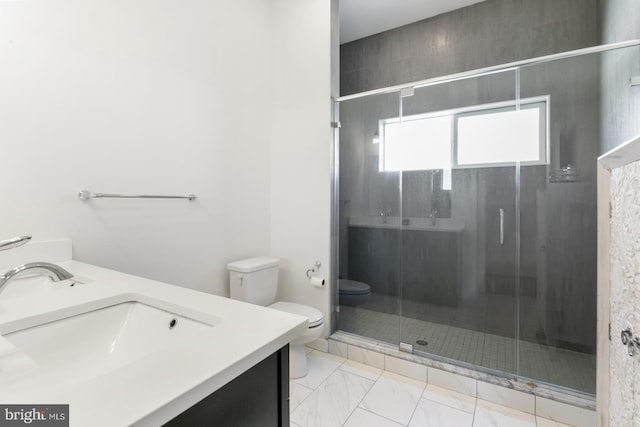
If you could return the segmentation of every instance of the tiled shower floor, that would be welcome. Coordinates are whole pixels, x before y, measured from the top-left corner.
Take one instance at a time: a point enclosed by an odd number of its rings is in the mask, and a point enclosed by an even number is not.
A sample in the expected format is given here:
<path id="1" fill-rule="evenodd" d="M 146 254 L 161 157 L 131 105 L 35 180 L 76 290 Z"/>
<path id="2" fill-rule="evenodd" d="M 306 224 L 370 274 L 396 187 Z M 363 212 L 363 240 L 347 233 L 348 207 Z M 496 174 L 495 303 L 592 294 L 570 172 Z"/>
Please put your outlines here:
<path id="1" fill-rule="evenodd" d="M 358 307 L 340 306 L 339 329 L 343 331 L 388 343 L 407 342 L 414 345 L 414 350 L 421 351 L 508 373 L 516 373 L 516 339 L 508 337 L 409 317 L 402 317 L 402 337 L 399 337 L 399 316 L 392 314 Z M 538 344 L 527 341 L 520 341 L 520 376 L 585 392 L 595 394 L 596 382 L 596 356 Z M 427 341 L 427 345 L 415 344 L 419 340 Z"/>

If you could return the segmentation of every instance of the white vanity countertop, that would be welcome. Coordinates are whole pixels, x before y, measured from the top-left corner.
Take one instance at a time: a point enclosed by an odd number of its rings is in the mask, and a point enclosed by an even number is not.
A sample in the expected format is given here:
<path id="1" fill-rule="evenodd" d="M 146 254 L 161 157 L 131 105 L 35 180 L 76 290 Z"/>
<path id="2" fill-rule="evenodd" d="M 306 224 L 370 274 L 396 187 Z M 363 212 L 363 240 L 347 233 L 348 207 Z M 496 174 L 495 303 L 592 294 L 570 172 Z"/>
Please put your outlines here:
<path id="1" fill-rule="evenodd" d="M 73 383 L 53 372 L 47 372 L 33 361 L 25 363 L 25 356 L 16 357 L 17 348 L 0 336 L 0 404 L 70 404 L 70 426 L 90 426 L 159 425 L 171 419 L 276 351 L 306 330 L 307 322 L 305 318 L 278 311 L 118 272 L 74 261 L 56 263 L 88 283 L 71 287 L 46 288 L 39 291 L 29 285 L 29 292 L 16 292 L 9 287 L 19 286 L 21 279 L 13 281 L 0 297 L 0 335 L 109 305 L 130 301 L 138 301 L 170 311 L 173 305 L 190 318 L 216 324 L 197 338 L 189 338 L 95 378 Z"/>
<path id="2" fill-rule="evenodd" d="M 348 227 L 374 228 L 392 229 L 406 231 L 421 231 L 444 232 L 462 232 L 465 228 L 465 224 L 463 220 L 448 218 L 438 218 L 434 219 L 413 217 L 398 217 L 365 216 L 361 217 L 348 217 Z"/>

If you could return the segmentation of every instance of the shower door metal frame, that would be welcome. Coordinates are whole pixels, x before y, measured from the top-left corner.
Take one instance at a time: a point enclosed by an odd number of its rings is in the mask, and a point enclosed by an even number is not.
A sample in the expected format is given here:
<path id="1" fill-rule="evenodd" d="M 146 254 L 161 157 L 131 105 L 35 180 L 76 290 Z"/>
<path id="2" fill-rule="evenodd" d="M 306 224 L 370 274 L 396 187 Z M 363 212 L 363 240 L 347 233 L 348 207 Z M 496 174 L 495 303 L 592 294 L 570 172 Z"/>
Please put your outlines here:
<path id="1" fill-rule="evenodd" d="M 640 39 L 634 39 L 626 41 L 613 43 L 585 48 L 543 56 L 504 64 L 451 74 L 439 77 L 421 80 L 399 85 L 392 86 L 338 97 L 336 101 L 340 102 L 375 95 L 396 92 L 461 80 L 512 70 L 514 71 L 520 67 L 532 65 L 596 53 L 603 52 L 640 45 Z"/>

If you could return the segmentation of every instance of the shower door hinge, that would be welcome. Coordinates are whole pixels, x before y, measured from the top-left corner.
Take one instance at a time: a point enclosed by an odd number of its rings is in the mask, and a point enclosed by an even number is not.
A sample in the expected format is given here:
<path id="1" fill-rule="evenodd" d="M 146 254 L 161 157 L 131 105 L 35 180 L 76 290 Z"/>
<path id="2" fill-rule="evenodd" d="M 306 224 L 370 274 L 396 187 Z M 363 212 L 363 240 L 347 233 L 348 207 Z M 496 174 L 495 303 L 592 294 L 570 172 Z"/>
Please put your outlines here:
<path id="1" fill-rule="evenodd" d="M 414 87 L 409 87 L 401 89 L 400 96 L 404 98 L 405 97 L 409 97 L 414 95 Z"/>
<path id="2" fill-rule="evenodd" d="M 341 123 L 338 121 L 335 121 L 331 122 L 331 127 L 335 129 L 336 128 L 341 128 Z"/>
<path id="3" fill-rule="evenodd" d="M 408 343 L 402 342 L 400 342 L 399 347 L 399 349 L 400 351 L 412 354 L 413 352 L 413 345 Z"/>

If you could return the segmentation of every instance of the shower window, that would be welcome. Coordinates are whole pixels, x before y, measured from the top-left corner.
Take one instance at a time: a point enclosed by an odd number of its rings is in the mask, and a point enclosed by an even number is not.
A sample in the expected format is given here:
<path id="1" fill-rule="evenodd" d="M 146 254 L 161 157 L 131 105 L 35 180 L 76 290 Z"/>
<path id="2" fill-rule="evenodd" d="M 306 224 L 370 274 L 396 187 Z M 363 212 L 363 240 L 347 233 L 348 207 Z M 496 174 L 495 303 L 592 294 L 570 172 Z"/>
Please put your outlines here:
<path id="1" fill-rule="evenodd" d="M 458 168 L 508 166 L 518 161 L 525 165 L 548 164 L 548 96 L 521 100 L 517 109 L 514 101 L 479 105 L 455 110 L 409 116 L 380 120 L 379 125 L 379 171 L 386 172 L 441 169 L 447 171 Z"/>
<path id="2" fill-rule="evenodd" d="M 389 172 L 440 169 L 451 169 L 451 158 L 453 137 L 453 115 L 436 116 L 432 115 L 416 115 L 405 117 L 402 121 L 398 118 L 388 119 L 381 121 L 380 130 L 380 171 Z"/>

